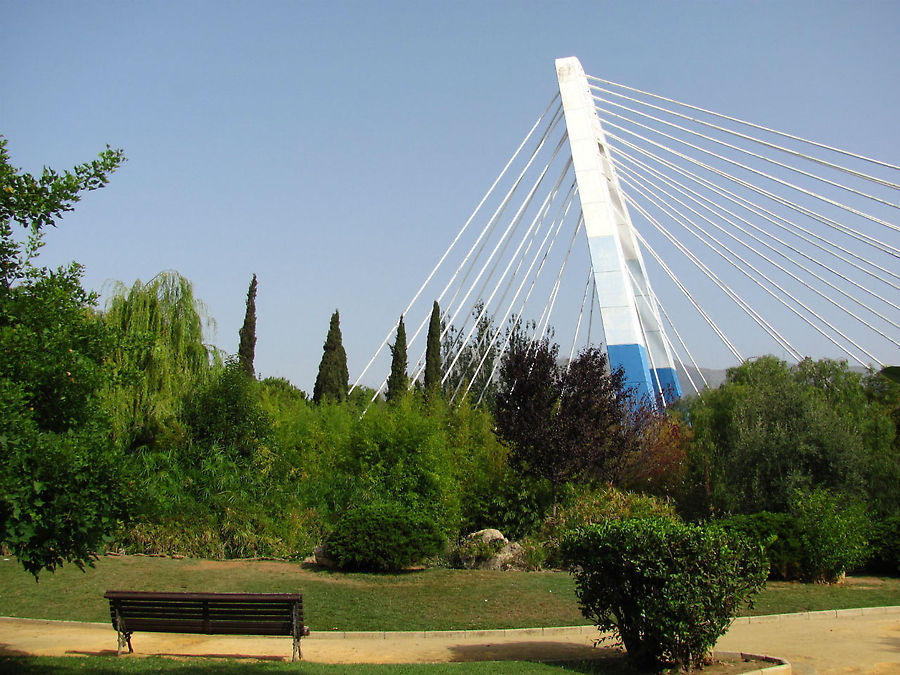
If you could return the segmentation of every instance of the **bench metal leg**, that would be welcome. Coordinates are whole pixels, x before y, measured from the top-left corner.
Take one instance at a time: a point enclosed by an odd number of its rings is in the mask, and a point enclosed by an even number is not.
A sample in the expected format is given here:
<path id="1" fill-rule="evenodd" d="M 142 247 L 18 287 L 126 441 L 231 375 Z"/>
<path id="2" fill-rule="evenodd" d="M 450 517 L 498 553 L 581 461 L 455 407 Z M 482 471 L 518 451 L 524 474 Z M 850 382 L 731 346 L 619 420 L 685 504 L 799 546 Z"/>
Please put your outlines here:
<path id="1" fill-rule="evenodd" d="M 131 643 L 131 637 L 132 633 L 127 631 L 123 621 L 117 610 L 116 613 L 117 648 L 117 656 L 121 656 L 123 648 L 127 645 L 130 653 L 133 653 L 133 649 Z"/>
<path id="2" fill-rule="evenodd" d="M 300 639 L 302 634 L 303 628 L 300 616 L 299 608 L 295 603 L 292 608 L 292 635 L 293 639 L 292 662 L 298 661 L 302 659 L 302 654 L 300 644 Z"/>

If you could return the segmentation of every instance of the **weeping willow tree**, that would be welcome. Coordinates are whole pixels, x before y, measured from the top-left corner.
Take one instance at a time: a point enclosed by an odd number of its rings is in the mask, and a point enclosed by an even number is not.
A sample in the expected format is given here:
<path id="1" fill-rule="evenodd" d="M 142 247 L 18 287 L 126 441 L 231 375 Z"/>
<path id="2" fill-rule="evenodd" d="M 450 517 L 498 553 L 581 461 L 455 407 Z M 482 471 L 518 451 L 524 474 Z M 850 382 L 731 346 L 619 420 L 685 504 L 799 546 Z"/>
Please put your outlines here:
<path id="1" fill-rule="evenodd" d="M 104 396 L 117 440 L 128 450 L 177 446 L 184 439 L 185 429 L 180 417 L 184 394 L 194 385 L 203 382 L 210 374 L 211 366 L 220 365 L 222 360 L 218 350 L 204 341 L 204 332 L 214 330 L 214 322 L 208 315 L 205 305 L 194 296 L 192 283 L 175 271 L 164 271 L 145 284 L 138 279 L 130 289 L 118 282 L 113 288 L 104 315 L 107 324 L 120 335 L 119 345 L 112 358 L 119 376 L 105 389 Z"/>

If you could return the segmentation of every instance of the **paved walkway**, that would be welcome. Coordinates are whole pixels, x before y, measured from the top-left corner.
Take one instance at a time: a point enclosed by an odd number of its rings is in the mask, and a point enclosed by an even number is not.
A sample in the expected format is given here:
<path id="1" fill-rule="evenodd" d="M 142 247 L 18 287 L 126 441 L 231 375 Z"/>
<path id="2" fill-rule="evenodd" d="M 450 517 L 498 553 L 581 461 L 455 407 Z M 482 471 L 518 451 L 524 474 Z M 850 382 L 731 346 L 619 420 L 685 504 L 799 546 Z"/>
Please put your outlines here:
<path id="1" fill-rule="evenodd" d="M 859 674 L 900 675 L 900 607 L 861 609 L 738 619 L 718 644 L 717 649 L 786 657 L 798 675 L 854 675 Z M 591 627 L 502 630 L 498 631 L 410 632 L 396 633 L 316 633 L 302 641 L 305 661 L 332 663 L 390 663 L 522 659 L 547 660 L 590 658 L 598 656 L 592 645 L 597 632 Z M 0 618 L 0 653 L 12 655 L 114 655 L 117 638 L 110 624 Z M 283 637 L 215 636 L 138 633 L 131 639 L 138 654 L 246 657 L 277 660 L 290 659 L 291 640 Z"/>

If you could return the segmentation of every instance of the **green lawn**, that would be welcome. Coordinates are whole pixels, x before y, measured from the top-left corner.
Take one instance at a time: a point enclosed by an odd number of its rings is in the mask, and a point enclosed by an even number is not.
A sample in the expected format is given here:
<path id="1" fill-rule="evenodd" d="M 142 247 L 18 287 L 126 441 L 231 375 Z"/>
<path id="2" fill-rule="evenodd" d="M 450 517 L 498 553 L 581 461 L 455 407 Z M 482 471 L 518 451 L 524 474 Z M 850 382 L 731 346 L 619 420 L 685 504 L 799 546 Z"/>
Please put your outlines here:
<path id="1" fill-rule="evenodd" d="M 313 631 L 348 630 L 434 630 L 579 625 L 586 622 L 578 609 L 571 576 L 560 572 L 498 572 L 433 569 L 396 575 L 343 574 L 306 567 L 298 563 L 185 560 L 130 557 L 104 557 L 84 573 L 69 565 L 36 581 L 14 560 L 0 560 L 0 615 L 87 621 L 108 621 L 108 607 L 102 596 L 106 589 L 276 592 L 303 591 L 306 621 Z M 96 657 L 25 658 L 0 657 L 0 672 L 60 675 L 75 673 L 209 673 L 218 674 L 298 672 L 296 664 L 238 660 L 143 658 L 112 659 Z M 771 582 L 748 614 L 766 614 L 900 604 L 900 578 L 850 577 L 843 585 L 832 586 Z M 306 675 L 479 675 L 498 672 L 501 666 L 493 661 L 426 665 L 352 666 L 305 663 L 299 669 Z M 621 675 L 631 672 L 621 665 L 602 661 L 554 663 L 511 662 L 502 663 L 502 672 L 512 675 L 570 672 Z"/>
<path id="2" fill-rule="evenodd" d="M 453 570 L 437 568 L 397 575 L 344 574 L 305 567 L 299 563 L 184 560 L 130 556 L 103 558 L 83 573 L 72 565 L 42 576 L 38 584 L 12 559 L 0 561 L 0 615 L 102 622 L 109 621 L 108 606 L 102 596 L 107 589 L 273 592 L 303 592 L 306 623 L 314 631 L 491 629 L 496 628 L 577 625 L 586 623 L 578 608 L 571 576 L 561 572 L 500 572 Z M 900 578 L 850 578 L 840 586 L 771 582 L 748 614 L 764 614 L 900 604 Z"/>
<path id="3" fill-rule="evenodd" d="M 566 573 L 543 573 L 466 571 L 437 568 L 397 575 L 347 574 L 304 568 L 300 563 L 181 560 L 131 557 L 104 557 L 84 573 L 71 565 L 41 577 L 37 584 L 14 560 L 0 561 L 0 615 L 90 621 L 109 621 L 109 609 L 103 595 L 107 589 L 192 591 L 303 592 L 305 622 L 314 631 L 349 630 L 435 630 L 528 627 L 584 624 L 584 620 L 575 601 L 572 578 Z"/>
<path id="4" fill-rule="evenodd" d="M 900 579 L 862 576 L 857 577 L 851 576 L 841 585 L 809 584 L 790 582 L 768 582 L 766 589 L 761 593 L 752 609 L 743 612 L 744 615 L 762 615 L 853 608 L 887 606 L 900 606 Z"/>

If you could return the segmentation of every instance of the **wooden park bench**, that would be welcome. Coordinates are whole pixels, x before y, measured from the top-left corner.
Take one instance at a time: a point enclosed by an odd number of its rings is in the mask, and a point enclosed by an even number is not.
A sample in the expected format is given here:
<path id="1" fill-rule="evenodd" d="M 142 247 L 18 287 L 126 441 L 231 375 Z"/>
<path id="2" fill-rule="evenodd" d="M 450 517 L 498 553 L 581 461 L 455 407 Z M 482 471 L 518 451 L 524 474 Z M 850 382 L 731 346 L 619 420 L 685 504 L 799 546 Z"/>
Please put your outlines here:
<path id="1" fill-rule="evenodd" d="M 131 635 L 138 631 L 216 635 L 229 634 L 256 635 L 290 635 L 293 639 L 292 662 L 301 658 L 300 637 L 309 635 L 309 629 L 303 625 L 302 595 L 292 593 L 203 593 L 181 592 L 112 591 L 106 592 L 104 597 L 109 600 L 111 618 L 118 640 L 117 655 L 121 655 L 125 644 L 132 653 Z"/>

